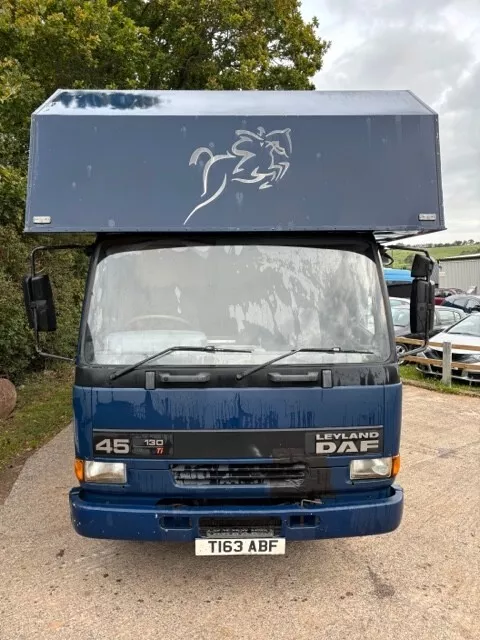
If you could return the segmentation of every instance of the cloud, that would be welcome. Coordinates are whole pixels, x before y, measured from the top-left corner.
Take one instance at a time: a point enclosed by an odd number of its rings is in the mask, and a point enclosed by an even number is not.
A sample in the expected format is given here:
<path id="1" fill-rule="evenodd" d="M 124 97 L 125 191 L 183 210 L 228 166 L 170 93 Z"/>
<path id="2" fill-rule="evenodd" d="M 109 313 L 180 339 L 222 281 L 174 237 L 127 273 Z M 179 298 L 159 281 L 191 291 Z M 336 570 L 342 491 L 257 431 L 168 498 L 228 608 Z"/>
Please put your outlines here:
<path id="1" fill-rule="evenodd" d="M 410 89 L 439 113 L 445 209 L 448 231 L 441 234 L 443 241 L 466 236 L 480 238 L 480 3 L 476 0 L 416 0 L 408 3 L 403 0 L 370 0 L 366 3 L 355 0 L 304 0 L 303 8 L 306 18 L 316 14 L 320 21 L 322 37 L 332 40 L 332 49 L 327 55 L 324 69 L 315 78 L 317 89 Z"/>
<path id="2" fill-rule="evenodd" d="M 372 35 L 368 40 L 346 52 L 339 58 L 333 70 L 326 76 L 318 75 L 317 84 L 319 88 L 332 88 L 332 84 L 337 88 L 342 88 L 347 84 L 350 89 L 389 89 L 410 88 L 429 103 L 439 103 L 444 92 L 450 89 L 471 61 L 471 53 L 466 45 L 445 33 L 431 29 L 422 31 L 421 38 L 413 38 L 407 43 L 404 30 L 397 27 L 388 27 Z"/>
<path id="3" fill-rule="evenodd" d="M 356 0 L 327 0 L 323 2 L 317 2 L 317 6 L 323 5 L 330 12 L 342 19 L 362 21 L 358 28 L 364 27 L 368 30 L 375 24 L 382 26 L 386 23 L 397 23 L 401 25 L 407 25 L 437 22 L 442 19 L 446 10 L 450 9 L 453 5 L 464 13 L 468 13 L 479 10 L 477 0 L 418 0 L 414 2 L 405 2 L 405 0 L 370 0 L 366 2 L 360 2 Z"/>
<path id="4" fill-rule="evenodd" d="M 480 225 L 480 62 L 477 62 L 471 70 L 446 97 L 442 110 L 444 114 L 443 130 L 445 134 L 441 139 L 442 145 L 446 150 L 444 154 L 442 163 L 447 185 L 450 189 L 449 198 L 452 228 L 457 225 L 472 229 L 477 233 Z M 456 215 L 460 215 L 459 219 L 455 219 Z"/>

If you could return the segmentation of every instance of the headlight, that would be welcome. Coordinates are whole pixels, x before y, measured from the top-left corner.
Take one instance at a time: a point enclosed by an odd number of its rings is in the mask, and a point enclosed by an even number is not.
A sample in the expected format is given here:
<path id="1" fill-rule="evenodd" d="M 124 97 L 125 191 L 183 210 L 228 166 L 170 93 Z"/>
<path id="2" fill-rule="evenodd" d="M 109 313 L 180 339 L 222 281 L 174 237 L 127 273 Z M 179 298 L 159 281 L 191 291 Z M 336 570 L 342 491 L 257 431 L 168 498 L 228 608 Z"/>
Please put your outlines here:
<path id="1" fill-rule="evenodd" d="M 470 354 L 468 358 L 468 360 L 464 360 L 467 362 L 476 363 L 480 362 L 480 354 Z"/>
<path id="2" fill-rule="evenodd" d="M 84 464 L 83 482 L 89 482 L 119 484 L 125 484 L 127 479 L 126 476 L 126 467 L 125 463 L 117 462 L 105 462 L 86 460 Z"/>
<path id="3" fill-rule="evenodd" d="M 398 473 L 400 457 L 396 455 L 394 458 L 390 457 L 367 459 L 358 459 L 350 462 L 350 480 L 388 478 Z"/>

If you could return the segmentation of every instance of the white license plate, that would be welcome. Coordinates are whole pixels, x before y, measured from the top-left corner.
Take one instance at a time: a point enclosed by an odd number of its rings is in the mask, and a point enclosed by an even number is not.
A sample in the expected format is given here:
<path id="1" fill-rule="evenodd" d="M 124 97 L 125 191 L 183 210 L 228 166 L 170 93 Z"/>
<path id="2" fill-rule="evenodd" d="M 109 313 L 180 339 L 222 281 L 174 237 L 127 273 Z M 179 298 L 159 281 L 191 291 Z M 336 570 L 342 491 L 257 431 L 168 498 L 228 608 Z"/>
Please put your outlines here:
<path id="1" fill-rule="evenodd" d="M 200 556 L 225 555 L 281 555 L 285 554 L 285 538 L 245 538 L 239 539 L 213 538 L 195 539 L 195 555 Z"/>

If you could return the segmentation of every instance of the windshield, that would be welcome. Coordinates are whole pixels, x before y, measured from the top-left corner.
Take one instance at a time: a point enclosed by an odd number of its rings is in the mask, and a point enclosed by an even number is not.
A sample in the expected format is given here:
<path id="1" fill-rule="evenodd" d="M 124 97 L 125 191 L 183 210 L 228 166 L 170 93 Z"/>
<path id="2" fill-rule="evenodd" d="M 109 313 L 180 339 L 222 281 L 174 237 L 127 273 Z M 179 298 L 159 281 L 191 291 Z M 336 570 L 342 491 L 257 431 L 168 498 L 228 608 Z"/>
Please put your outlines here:
<path id="1" fill-rule="evenodd" d="M 218 245 L 165 247 L 153 242 L 108 248 L 97 267 L 90 300 L 85 337 L 84 358 L 90 363 L 116 365 L 133 363 L 172 346 L 212 346 L 249 350 L 251 353 L 177 352 L 169 354 L 158 361 L 158 365 L 257 365 L 289 350 L 308 347 L 367 351 L 371 354 L 327 353 L 298 353 L 280 361 L 279 365 L 337 362 L 385 361 L 391 354 L 386 317 L 376 265 L 367 255 L 344 249 L 259 245 Z"/>
<path id="2" fill-rule="evenodd" d="M 405 301 L 401 299 L 395 298 L 390 298 L 389 301 L 392 308 L 405 305 Z"/>
<path id="3" fill-rule="evenodd" d="M 478 314 L 473 314 L 465 318 L 456 324 L 449 330 L 447 330 L 448 333 L 453 334 L 471 335 L 472 336 L 480 337 L 480 313 Z"/>

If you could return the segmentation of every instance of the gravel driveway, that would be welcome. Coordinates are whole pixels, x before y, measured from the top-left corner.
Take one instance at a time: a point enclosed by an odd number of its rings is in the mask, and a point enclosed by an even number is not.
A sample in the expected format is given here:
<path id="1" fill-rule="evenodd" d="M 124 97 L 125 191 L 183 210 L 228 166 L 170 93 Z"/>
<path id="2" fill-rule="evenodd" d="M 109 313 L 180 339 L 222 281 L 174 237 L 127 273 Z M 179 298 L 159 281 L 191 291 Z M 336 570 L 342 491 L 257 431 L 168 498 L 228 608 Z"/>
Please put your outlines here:
<path id="1" fill-rule="evenodd" d="M 80 538 L 70 528 L 67 493 L 74 480 L 71 470 L 73 447 L 69 428 L 29 459 L 0 512 L 0 640 L 13 640 L 53 638 L 83 640 L 124 639 L 255 640 L 346 640 L 373 638 L 430 640 L 478 638 L 479 601 L 480 425 L 480 400 L 439 394 L 411 387 L 405 387 L 402 444 L 403 469 L 398 479 L 406 491 L 405 517 L 398 531 L 385 536 L 288 544 L 286 557 L 195 558 L 192 545 L 99 541 Z"/>

